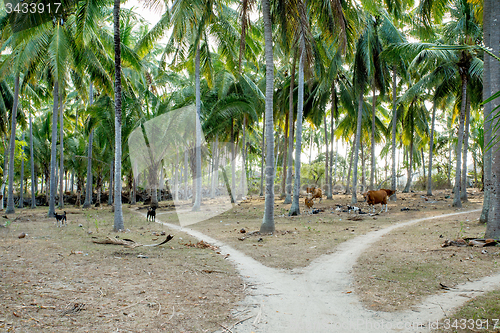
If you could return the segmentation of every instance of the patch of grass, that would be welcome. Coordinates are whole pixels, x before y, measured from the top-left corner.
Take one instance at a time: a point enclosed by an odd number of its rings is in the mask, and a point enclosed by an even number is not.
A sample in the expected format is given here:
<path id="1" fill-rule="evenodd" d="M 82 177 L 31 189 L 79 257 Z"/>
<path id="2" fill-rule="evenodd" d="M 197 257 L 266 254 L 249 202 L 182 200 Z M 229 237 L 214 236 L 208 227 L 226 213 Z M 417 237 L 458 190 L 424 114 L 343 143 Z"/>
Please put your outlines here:
<path id="1" fill-rule="evenodd" d="M 426 296 L 442 292 L 440 283 L 449 287 L 498 272 L 500 268 L 497 262 L 500 256 L 500 248 L 488 248 L 486 253 L 482 253 L 483 248 L 463 247 L 450 247 L 442 248 L 441 245 L 445 239 L 453 239 L 461 232 L 463 237 L 482 237 L 485 230 L 484 226 L 476 223 L 480 212 L 458 216 L 429 220 L 410 226 L 398 229 L 386 235 L 367 252 L 362 255 L 354 267 L 354 277 L 356 284 L 356 290 L 365 306 L 373 310 L 396 311 L 407 309 L 423 301 Z"/>
<path id="2" fill-rule="evenodd" d="M 500 290 L 494 290 L 482 296 L 477 297 L 469 301 L 451 316 L 445 320 L 441 320 L 439 332 L 496 332 L 500 331 Z M 464 319 L 467 319 L 464 326 Z M 465 329 L 460 328 L 465 326 Z"/>

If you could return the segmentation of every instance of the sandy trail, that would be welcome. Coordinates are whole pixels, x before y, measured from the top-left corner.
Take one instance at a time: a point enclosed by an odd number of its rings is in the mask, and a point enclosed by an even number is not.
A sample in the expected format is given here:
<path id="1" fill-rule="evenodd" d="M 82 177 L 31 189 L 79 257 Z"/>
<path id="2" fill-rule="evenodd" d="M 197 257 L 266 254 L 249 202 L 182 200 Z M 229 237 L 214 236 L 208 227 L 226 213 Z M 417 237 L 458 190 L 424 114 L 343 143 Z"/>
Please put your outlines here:
<path id="1" fill-rule="evenodd" d="M 500 274 L 458 286 L 452 291 L 428 297 L 417 309 L 393 313 L 373 311 L 362 306 L 353 290 L 352 268 L 359 256 L 384 235 L 396 229 L 427 220 L 469 213 L 479 211 L 478 209 L 413 220 L 398 224 L 354 238 L 339 245 L 334 253 L 321 256 L 305 268 L 286 271 L 267 267 L 239 251 L 195 230 L 157 221 L 172 229 L 185 232 L 197 238 L 218 246 L 223 254 L 230 254 L 229 258 L 235 265 L 251 292 L 238 307 L 240 319 L 252 317 L 231 328 L 231 332 L 390 332 L 429 331 L 436 321 L 449 314 L 452 309 L 461 305 L 470 298 L 496 288 L 500 285 Z"/>

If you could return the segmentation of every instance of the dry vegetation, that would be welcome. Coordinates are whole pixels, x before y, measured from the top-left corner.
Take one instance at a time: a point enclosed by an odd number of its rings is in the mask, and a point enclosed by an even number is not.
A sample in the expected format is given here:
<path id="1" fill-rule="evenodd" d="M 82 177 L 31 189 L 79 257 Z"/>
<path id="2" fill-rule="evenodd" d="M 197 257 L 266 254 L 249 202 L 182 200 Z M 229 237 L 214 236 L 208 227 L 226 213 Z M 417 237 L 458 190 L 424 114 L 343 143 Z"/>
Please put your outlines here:
<path id="1" fill-rule="evenodd" d="M 211 250 L 188 247 L 183 244 L 198 241 L 180 232 L 174 232 L 159 224 L 149 223 L 132 209 L 144 212 L 145 205 L 124 209 L 126 233 L 111 233 L 113 218 L 109 208 L 87 210 L 67 209 L 69 226 L 56 229 L 54 219 L 45 218 L 46 209 L 22 210 L 8 219 L 14 221 L 6 228 L 0 228 L 1 247 L 0 258 L 1 267 L 0 328 L 16 331 L 45 332 L 67 332 L 70 328 L 78 332 L 126 330 L 133 332 L 148 331 L 202 332 L 219 330 L 222 325 L 229 327 L 237 321 L 229 313 L 244 296 L 244 286 L 234 269 L 222 256 Z M 396 230 L 386 235 L 358 260 L 353 273 L 357 292 L 368 309 L 390 311 L 406 309 L 422 301 L 425 296 L 441 292 L 439 283 L 450 286 L 500 271 L 498 247 L 488 249 L 484 255 L 481 248 L 440 247 L 445 239 L 482 236 L 486 227 L 477 223 L 479 212 L 430 220 Z M 450 193 L 441 191 L 426 200 L 421 193 L 398 194 L 398 202 L 389 202 L 389 212 L 374 216 L 360 215 L 361 220 L 351 220 L 356 215 L 337 211 L 337 204 L 346 206 L 350 201 L 350 196 L 339 195 L 314 206 L 325 211 L 312 215 L 301 206 L 301 216 L 287 217 L 289 205 L 283 205 L 281 200 L 276 200 L 275 210 L 276 234 L 261 236 L 258 232 L 262 219 L 265 200 L 253 198 L 218 216 L 190 227 L 228 244 L 268 266 L 284 269 L 302 268 L 321 255 L 332 252 L 338 244 L 354 237 L 404 221 L 456 212 L 451 206 L 452 198 L 445 198 Z M 155 236 L 162 231 L 176 235 L 174 239 L 161 247 L 139 247 L 131 249 L 120 246 L 92 244 L 91 237 L 119 236 L 145 244 L 159 243 L 166 236 Z M 178 222 L 171 203 L 162 203 L 157 212 L 157 219 L 174 224 Z M 482 196 L 476 192 L 462 210 L 481 208 Z M 27 237 L 18 239 L 20 232 L 28 233 Z M 363 210 L 367 210 L 366 203 L 358 203 Z"/>
<path id="2" fill-rule="evenodd" d="M 107 236 L 128 238 L 143 244 L 159 243 L 166 236 L 154 236 L 153 232 L 162 232 L 162 225 L 150 223 L 137 214 L 124 211 L 125 224 L 129 231 L 122 233 L 108 233 L 112 228 L 113 217 L 109 209 L 82 211 L 67 208 L 69 226 L 56 229 L 55 220 L 45 218 L 46 208 L 34 210 L 19 210 L 7 228 L 0 228 L 1 245 L 0 250 L 0 331 L 27 332 L 109 332 L 113 331 L 140 332 L 162 331 L 177 332 L 210 332 L 220 328 L 219 324 L 229 325 L 236 320 L 230 318 L 230 308 L 244 296 L 242 282 L 232 266 L 213 250 L 187 247 L 182 244 L 191 241 L 197 243 L 195 239 L 177 232 L 173 240 L 160 247 L 139 247 L 131 249 L 122 246 L 94 244 L 90 241 L 92 236 L 103 238 Z M 22 231 L 28 234 L 24 239 L 17 238 Z"/>
<path id="3" fill-rule="evenodd" d="M 439 283 L 449 287 L 495 273 L 500 272 L 500 252 L 498 247 L 479 248 L 475 247 L 440 247 L 444 240 L 449 239 L 476 237 L 482 237 L 485 227 L 477 222 L 480 213 L 471 213 L 462 215 L 424 221 L 415 225 L 398 229 L 385 236 L 371 248 L 370 252 L 362 255 L 354 269 L 354 277 L 358 293 L 366 307 L 374 310 L 391 311 L 403 310 L 422 302 L 425 296 L 438 293 L 445 292 Z"/>

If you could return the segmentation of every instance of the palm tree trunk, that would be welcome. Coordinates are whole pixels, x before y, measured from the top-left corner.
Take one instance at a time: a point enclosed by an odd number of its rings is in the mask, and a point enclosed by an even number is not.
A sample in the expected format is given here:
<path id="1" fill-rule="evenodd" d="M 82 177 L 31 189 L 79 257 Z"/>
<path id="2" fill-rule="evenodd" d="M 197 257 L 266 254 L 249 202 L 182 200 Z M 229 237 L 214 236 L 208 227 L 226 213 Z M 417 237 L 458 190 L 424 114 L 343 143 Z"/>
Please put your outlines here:
<path id="1" fill-rule="evenodd" d="M 458 140 L 456 148 L 456 170 L 454 190 L 454 197 L 452 205 L 454 207 L 462 207 L 460 196 L 461 180 L 461 156 L 463 143 L 464 133 L 465 114 L 466 110 L 467 90 L 467 82 L 468 80 L 466 72 L 461 72 L 462 84 L 462 101 L 460 115 L 460 119 L 458 135 L 457 140 Z"/>
<path id="2" fill-rule="evenodd" d="M 302 132 L 303 103 L 304 99 L 304 60 L 305 52 L 303 46 L 304 41 L 301 41 L 301 53 L 299 61 L 298 89 L 298 103 L 297 107 L 296 134 L 295 161 L 295 174 L 294 191 L 291 209 L 290 208 L 289 214 L 290 216 L 299 215 L 300 213 L 299 203 L 300 185 L 301 154 Z"/>
<path id="3" fill-rule="evenodd" d="M 36 182 L 35 173 L 34 162 L 33 141 L 33 137 L 32 118 L 31 111 L 30 109 L 29 117 L 29 121 L 30 141 L 30 158 L 31 180 L 31 207 L 32 209 L 36 208 Z"/>
<path id="4" fill-rule="evenodd" d="M 9 164 L 8 173 L 9 177 L 8 190 L 8 196 L 6 214 L 11 214 L 15 213 L 14 202 L 13 190 L 14 172 L 14 163 L 15 141 L 17 113 L 19 94 L 19 73 L 17 73 L 15 79 L 14 85 L 15 85 L 13 108 L 11 116 L 11 130 L 9 150 Z"/>
<path id="5" fill-rule="evenodd" d="M 57 136 L 58 112 L 58 95 L 59 83 L 54 81 L 53 102 L 52 129 L 51 155 L 50 166 L 50 185 L 49 208 L 48 217 L 55 217 L 55 206 L 56 184 L 56 160 L 57 162 L 56 153 Z"/>
<path id="6" fill-rule="evenodd" d="M 404 187 L 403 193 L 409 193 L 410 191 L 411 186 L 412 182 L 413 166 L 413 158 L 414 148 L 413 123 L 412 121 L 411 138 L 410 145 L 408 153 L 409 155 L 409 161 L 407 181 L 405 188 Z"/>
<path id="7" fill-rule="evenodd" d="M 323 118 L 324 122 L 325 142 L 325 182 L 327 187 L 326 192 L 327 198 L 332 196 L 331 192 L 329 176 L 329 156 L 328 133 L 327 128 L 326 113 Z"/>
<path id="8" fill-rule="evenodd" d="M 88 154 L 87 159 L 87 180 L 85 192 L 85 200 L 82 208 L 89 208 L 92 203 L 93 196 L 92 195 L 93 176 L 92 171 L 92 155 L 93 143 L 94 129 L 91 129 L 89 136 Z M 89 88 L 89 106 L 93 105 L 93 85 L 91 81 Z"/>
<path id="9" fill-rule="evenodd" d="M 329 182 L 330 196 L 327 195 L 327 199 L 333 199 L 333 194 L 332 196 L 333 188 L 333 156 L 334 148 L 333 150 L 334 144 L 334 111 L 336 110 L 335 101 L 335 95 L 332 95 L 332 108 L 331 112 L 330 133 L 330 161 L 329 178 Z M 332 94 L 335 94 L 335 87 L 333 82 L 332 87 Z M 335 177 L 336 175 L 336 163 L 335 165 Z"/>
<path id="10" fill-rule="evenodd" d="M 188 151 L 187 148 L 184 152 L 184 199 L 187 200 L 188 200 L 188 171 L 189 167 L 188 162 Z"/>
<path id="11" fill-rule="evenodd" d="M 492 159 L 491 163 L 492 167 L 492 174 L 493 190 L 491 196 L 491 204 L 493 216 L 488 216 L 488 220 L 486 230 L 485 237 L 489 238 L 500 239 L 500 180 L 500 163 L 495 163 L 496 161 L 500 161 L 500 144 L 497 140 L 492 149 Z M 483 24 L 490 24 L 489 28 L 490 34 L 490 45 L 486 45 L 487 47 L 491 47 L 494 54 L 498 57 L 500 54 L 500 22 L 498 18 L 500 15 L 500 6 L 498 6 L 496 2 L 491 2 L 489 7 L 490 9 L 490 17 L 488 21 Z M 497 74 L 500 73 L 500 62 L 495 60 L 490 60 L 490 94 L 500 91 L 500 76 Z M 497 98 L 491 102 L 491 109 L 493 110 L 500 105 L 500 99 Z M 495 133 L 492 133 L 492 138 L 499 135 L 500 131 L 497 126 Z"/>
<path id="12" fill-rule="evenodd" d="M 121 63 L 120 18 L 120 0 L 114 0 L 114 7 L 113 11 L 114 27 L 115 75 L 114 98 L 115 96 L 115 180 L 114 184 L 115 186 L 114 223 L 114 231 L 124 230 L 124 225 L 122 209 L 122 183 L 121 177 L 122 155 L 122 114 Z"/>
<path id="13" fill-rule="evenodd" d="M 235 167 L 236 169 L 235 162 L 236 156 L 235 149 L 235 145 L 234 126 L 234 122 L 232 118 L 231 121 L 231 127 L 230 131 L 231 139 L 231 202 L 234 203 L 236 198 L 235 193 L 235 188 L 236 172 Z"/>
<path id="14" fill-rule="evenodd" d="M 334 171 L 334 178 L 335 184 L 337 181 L 337 173 L 338 157 L 338 140 L 336 140 L 335 158 Z"/>
<path id="15" fill-rule="evenodd" d="M 114 164 L 114 159 L 111 164 L 110 162 L 110 169 L 109 190 L 108 201 L 108 205 L 113 205 L 113 180 L 114 172 L 113 168 Z"/>
<path id="16" fill-rule="evenodd" d="M 266 84 L 265 115 L 266 121 L 265 123 L 267 136 L 266 139 L 267 143 L 266 166 L 266 178 L 265 209 L 262 223 L 260 228 L 260 232 L 265 233 L 272 233 L 275 231 L 274 216 L 274 158 L 273 115 L 273 93 L 274 71 L 272 33 L 272 24 L 270 12 L 270 0 L 263 0 L 262 4 L 264 27 L 265 50 L 266 66 Z"/>
<path id="17" fill-rule="evenodd" d="M 287 167 L 288 157 L 287 159 L 288 149 L 287 145 L 288 143 L 288 137 L 290 136 L 289 132 L 289 128 L 291 133 L 291 129 L 289 126 L 289 113 L 287 113 L 285 117 L 285 128 L 283 146 L 282 172 L 281 187 L 281 193 L 280 197 L 285 199 L 286 195 L 286 185 L 287 171 Z"/>
<path id="18" fill-rule="evenodd" d="M 287 173 L 286 190 L 286 196 L 284 204 L 288 204 L 292 203 L 292 182 L 293 172 L 292 168 L 293 162 L 293 152 L 294 130 L 294 123 L 293 119 L 294 109 L 294 91 L 296 59 L 297 55 L 297 50 L 294 53 L 291 71 L 291 77 L 289 95 L 289 106 L 288 125 L 290 133 L 288 137 L 288 150 L 289 152 L 287 161 L 288 165 Z"/>
<path id="19" fill-rule="evenodd" d="M 423 177 L 424 179 L 426 178 L 425 167 L 425 158 L 423 148 L 421 148 L 421 152 L 422 164 Z"/>
<path id="20" fill-rule="evenodd" d="M 492 103 L 491 102 L 484 104 L 484 141 L 483 164 L 483 182 L 484 194 L 482 210 L 479 221 L 487 224 L 491 205 L 491 198 L 493 189 L 492 176 L 492 167 L 491 163 L 492 157 L 492 149 L 488 149 L 492 134 L 492 129 L 491 122 L 492 116 L 491 107 Z M 483 80 L 483 100 L 487 100 L 491 95 L 491 87 L 490 83 L 491 79 L 490 71 L 491 64 L 493 60 L 491 56 L 485 53 L 484 57 Z M 484 0 L 483 5 L 483 26 L 484 44 L 487 46 L 491 45 L 490 40 L 490 32 L 491 14 L 491 0 Z"/>
<path id="21" fill-rule="evenodd" d="M 264 170 L 265 150 L 265 136 L 266 122 L 264 117 L 263 122 L 262 142 L 261 152 L 262 150 L 261 164 L 261 168 L 260 187 L 260 192 L 259 196 L 264 196 Z"/>
<path id="22" fill-rule="evenodd" d="M 468 201 L 467 194 L 467 172 L 468 174 L 467 165 L 468 143 L 469 136 L 470 114 L 470 98 L 471 97 L 467 96 L 466 112 L 464 137 L 463 144 L 464 144 L 463 149 L 463 153 L 462 174 L 462 178 L 461 195 L 460 193 L 461 200 L 465 202 Z"/>
<path id="23" fill-rule="evenodd" d="M 351 149 L 349 166 L 348 171 L 345 194 L 350 194 L 350 181 L 352 172 L 352 168 L 354 155 L 354 144 L 355 140 L 354 140 L 352 145 L 351 143 Z"/>
<path id="24" fill-rule="evenodd" d="M 363 93 L 360 91 L 358 99 L 358 104 L 357 123 L 356 127 L 355 146 L 354 150 L 353 173 L 352 194 L 351 203 L 357 203 L 357 194 L 358 172 L 358 163 L 361 138 L 362 115 L 363 103 Z"/>
<path id="25" fill-rule="evenodd" d="M 436 104 L 434 103 L 433 107 L 432 116 L 431 127 L 431 131 L 429 153 L 429 162 L 428 173 L 427 192 L 427 196 L 432 196 L 432 166 L 433 160 L 434 138 L 435 121 L 436 111 Z"/>
<path id="26" fill-rule="evenodd" d="M 63 102 L 63 98 L 61 94 L 60 99 L 59 112 L 60 134 L 60 156 L 59 187 L 59 208 L 62 209 L 64 205 L 64 194 L 63 190 L 64 172 L 64 158 L 63 137 L 64 133 L 63 118 L 63 108 L 64 110 Z"/>
<path id="27" fill-rule="evenodd" d="M 366 169 L 364 151 L 364 147 L 362 139 L 360 142 L 360 154 L 362 167 L 361 180 L 361 184 L 362 188 L 361 191 L 363 194 L 366 190 Z"/>
<path id="28" fill-rule="evenodd" d="M 371 144 L 371 160 L 370 181 L 369 190 L 374 190 L 375 170 L 376 166 L 375 153 L 375 117 L 377 98 L 375 91 L 375 89 L 373 89 L 372 106 L 372 123 Z"/>
<path id="29" fill-rule="evenodd" d="M 20 208 L 24 208 L 24 187 L 23 189 L 24 183 L 24 154 L 23 154 L 23 158 L 21 160 L 21 165 L 20 184 L 20 196 L 18 206 Z M 24 143 L 25 137 L 25 133 L 23 133 L 22 136 L 22 140 Z M 23 148 L 23 153 L 24 153 L 25 149 L 24 145 Z"/>
<path id="30" fill-rule="evenodd" d="M 391 154 L 392 158 L 391 179 L 391 190 L 396 191 L 397 186 L 396 181 L 396 140 L 397 118 L 397 70 L 395 65 L 393 68 L 393 86 L 392 84 L 393 92 L 392 96 L 393 98 L 393 103 L 392 126 L 392 149 Z M 389 198 L 393 201 L 397 200 L 396 192 Z"/>
<path id="31" fill-rule="evenodd" d="M 196 106 L 196 142 L 195 153 L 196 185 L 196 193 L 192 193 L 195 195 L 195 200 L 194 205 L 192 209 L 194 211 L 199 211 L 200 209 L 202 197 L 202 185 L 201 162 L 201 103 L 200 80 L 200 49 L 198 44 L 196 49 L 195 68 Z"/>
<path id="32" fill-rule="evenodd" d="M 245 182 L 246 178 L 245 167 L 246 158 L 245 154 L 246 142 L 246 125 L 247 127 L 246 121 L 246 117 L 245 115 L 243 121 L 242 142 L 241 151 L 242 161 L 241 168 L 242 166 L 241 175 L 241 182 L 240 187 L 241 199 L 245 199 Z"/>

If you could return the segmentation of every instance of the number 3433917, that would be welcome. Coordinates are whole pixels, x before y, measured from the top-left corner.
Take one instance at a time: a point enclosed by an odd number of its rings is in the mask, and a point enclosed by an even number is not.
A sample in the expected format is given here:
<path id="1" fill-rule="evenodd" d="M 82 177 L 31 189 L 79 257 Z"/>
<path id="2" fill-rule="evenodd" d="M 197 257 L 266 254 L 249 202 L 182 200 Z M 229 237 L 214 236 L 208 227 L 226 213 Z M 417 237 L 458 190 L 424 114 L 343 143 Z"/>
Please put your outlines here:
<path id="1" fill-rule="evenodd" d="M 36 2 L 28 3 L 24 2 L 16 3 L 6 2 L 5 4 L 6 12 L 9 14 L 13 13 L 34 14 L 36 13 L 41 14 L 45 13 L 46 14 L 56 14 L 60 11 L 61 3 L 34 3 Z"/>
<path id="2" fill-rule="evenodd" d="M 490 329 L 500 329 L 500 319 L 445 319 L 442 324 L 444 329 L 469 329 L 473 330 Z"/>

